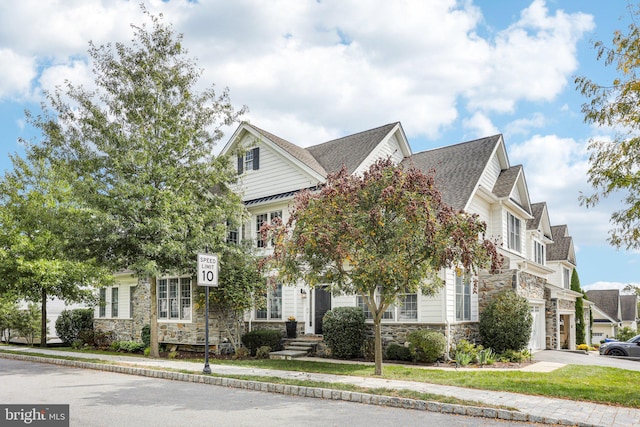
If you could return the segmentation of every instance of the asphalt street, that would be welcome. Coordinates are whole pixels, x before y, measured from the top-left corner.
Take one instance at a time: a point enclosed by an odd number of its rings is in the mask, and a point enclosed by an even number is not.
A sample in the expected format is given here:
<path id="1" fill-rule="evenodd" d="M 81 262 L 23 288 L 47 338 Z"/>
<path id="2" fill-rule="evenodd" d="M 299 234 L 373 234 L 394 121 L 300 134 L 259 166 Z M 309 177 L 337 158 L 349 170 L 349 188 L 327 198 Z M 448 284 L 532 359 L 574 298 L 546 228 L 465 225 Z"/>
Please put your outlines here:
<path id="1" fill-rule="evenodd" d="M 456 427 L 463 426 L 522 426 L 530 424 L 362 404 L 340 401 L 307 398 L 175 381 L 4 359 L 0 359 L 0 402 L 4 404 L 70 404 L 70 425 L 75 427 L 182 426 L 255 426 L 259 427 L 336 426 L 362 427 L 381 426 L 413 426 L 422 425 Z"/>

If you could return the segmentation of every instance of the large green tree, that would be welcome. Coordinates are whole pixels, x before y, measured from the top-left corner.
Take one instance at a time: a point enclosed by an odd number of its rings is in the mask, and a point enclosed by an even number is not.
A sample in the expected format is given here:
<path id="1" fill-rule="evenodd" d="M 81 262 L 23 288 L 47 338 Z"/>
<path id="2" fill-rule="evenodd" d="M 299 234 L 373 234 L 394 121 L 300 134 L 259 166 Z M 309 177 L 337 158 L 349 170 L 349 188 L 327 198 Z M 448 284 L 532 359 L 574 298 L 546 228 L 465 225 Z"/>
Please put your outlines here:
<path id="1" fill-rule="evenodd" d="M 576 344 L 586 344 L 586 332 L 584 318 L 584 306 L 583 297 L 576 298 L 575 307 L 576 338 Z M 574 269 L 571 278 L 571 290 L 572 290 L 581 294 L 584 295 L 583 291 L 582 291 L 578 274 L 576 269 Z"/>
<path id="2" fill-rule="evenodd" d="M 98 213 L 101 238 L 91 243 L 95 252 L 103 255 L 102 260 L 116 269 L 131 269 L 140 277 L 149 278 L 151 293 L 151 357 L 158 357 L 156 277 L 163 274 L 191 274 L 195 272 L 196 254 L 207 246 L 214 251 L 225 241 L 227 219 L 240 217 L 243 209 L 240 199 L 227 187 L 235 178 L 228 158 L 214 155 L 214 146 L 222 137 L 222 127 L 233 124 L 244 110 L 234 111 L 226 89 L 219 96 L 212 87 L 202 90 L 197 89 L 202 72 L 184 48 L 181 35 L 175 34 L 171 25 L 164 23 L 162 15 L 154 17 L 142 6 L 147 23 L 132 26 L 134 35 L 131 44 L 119 43 L 97 46 L 90 42 L 89 55 L 92 60 L 96 89 L 90 91 L 71 82 L 49 94 L 41 116 L 29 115 L 30 120 L 43 134 L 42 153 L 58 166 L 66 169 L 75 194 L 84 205 Z"/>
<path id="3" fill-rule="evenodd" d="M 597 82 L 585 76 L 578 77 L 575 81 L 578 91 L 590 100 L 582 106 L 586 122 L 613 129 L 616 136 L 612 138 L 596 138 L 590 141 L 589 148 L 590 152 L 588 178 L 594 189 L 593 194 L 581 195 L 581 202 L 588 207 L 595 206 L 604 198 L 617 194 L 623 196 L 622 207 L 611 215 L 612 228 L 610 232 L 609 242 L 617 248 L 640 249 L 640 82 L 638 74 L 640 67 L 640 28 L 637 23 L 640 12 L 640 6 L 629 7 L 631 21 L 626 32 L 616 30 L 610 45 L 598 40 L 594 45 L 598 60 L 603 60 L 606 66 L 614 66 L 618 74 L 611 82 Z"/>
<path id="4" fill-rule="evenodd" d="M 441 269 L 447 267 L 459 268 L 470 274 L 479 268 L 497 268 L 500 258 L 493 243 L 481 238 L 487 226 L 475 215 L 455 211 L 443 203 L 432 173 L 428 175 L 413 167 L 406 168 L 393 164 L 388 158 L 375 162 L 363 175 L 351 175 L 344 169 L 328 177 L 326 184 L 316 192 L 304 191 L 296 196 L 288 222 L 273 229 L 274 253 L 267 263 L 267 268 L 274 268 L 281 283 L 294 283 L 300 279 L 311 286 L 327 284 L 333 293 L 360 294 L 372 314 L 375 334 L 375 373 L 382 375 L 381 322 L 384 312 L 404 294 L 420 291 L 426 295 L 434 295 L 444 285 L 440 275 Z"/>
<path id="5" fill-rule="evenodd" d="M 45 159 L 35 157 L 29 149 L 26 158 L 12 157 L 13 169 L 0 180 L 0 294 L 17 297 L 40 304 L 41 319 L 40 338 L 41 346 L 46 346 L 47 315 L 47 300 L 58 298 L 68 303 L 92 301 L 92 288 L 110 283 L 111 273 L 100 266 L 87 252 L 79 236 L 93 235 L 90 225 L 93 221 L 91 212 L 79 206 L 74 200 L 71 188 L 56 172 Z"/>

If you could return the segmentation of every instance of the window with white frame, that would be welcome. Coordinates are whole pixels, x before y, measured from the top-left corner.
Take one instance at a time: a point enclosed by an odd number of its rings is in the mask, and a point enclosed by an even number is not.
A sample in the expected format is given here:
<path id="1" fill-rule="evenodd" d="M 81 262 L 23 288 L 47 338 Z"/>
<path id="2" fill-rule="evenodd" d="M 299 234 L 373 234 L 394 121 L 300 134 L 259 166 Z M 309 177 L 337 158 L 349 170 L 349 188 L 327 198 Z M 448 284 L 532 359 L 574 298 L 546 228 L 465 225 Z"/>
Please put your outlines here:
<path id="1" fill-rule="evenodd" d="M 567 268 L 563 267 L 563 287 L 566 289 L 570 289 L 570 270 Z"/>
<path id="2" fill-rule="evenodd" d="M 259 147 L 256 147 L 247 151 L 242 155 L 238 155 L 237 172 L 241 175 L 244 171 L 255 170 L 259 170 Z"/>
<path id="3" fill-rule="evenodd" d="M 417 317 L 418 311 L 417 294 L 405 294 L 399 297 L 398 316 L 398 320 L 402 321 L 405 320 L 417 320 L 418 316 Z"/>
<path id="4" fill-rule="evenodd" d="M 521 236 L 520 234 L 521 224 L 520 220 L 510 213 L 507 213 L 507 222 L 508 248 L 520 252 L 521 250 Z"/>
<path id="5" fill-rule="evenodd" d="M 541 242 L 534 240 L 533 243 L 533 249 L 534 261 L 539 264 L 544 265 L 545 263 L 545 246 Z"/>
<path id="6" fill-rule="evenodd" d="M 369 309 L 368 305 L 366 304 L 362 295 L 356 295 L 356 305 L 362 309 L 367 320 L 372 320 L 373 318 L 372 312 Z M 395 307 L 391 304 L 382 315 L 382 320 L 394 320 L 394 315 Z M 375 294 L 375 299 L 377 304 L 379 303 L 380 293 L 378 288 Z"/>
<path id="7" fill-rule="evenodd" d="M 282 284 L 276 284 L 276 286 L 268 290 L 266 300 L 266 307 L 262 309 L 256 309 L 255 315 L 256 319 L 269 320 L 282 320 Z"/>
<path id="8" fill-rule="evenodd" d="M 191 320 L 191 279 L 187 277 L 174 277 L 172 278 L 164 278 L 158 279 L 157 292 L 157 300 L 158 306 L 157 313 L 159 320 Z"/>
<path id="9" fill-rule="evenodd" d="M 456 297 L 455 301 L 456 307 L 456 321 L 466 321 L 471 320 L 471 291 L 470 278 L 461 272 L 456 274 Z"/>
<path id="10" fill-rule="evenodd" d="M 102 318 L 106 317 L 106 289 L 102 287 L 99 291 L 99 317 Z"/>
<path id="11" fill-rule="evenodd" d="M 115 318 L 118 317 L 118 293 L 119 289 L 118 287 L 115 287 L 111 288 L 111 317 Z"/>
<path id="12" fill-rule="evenodd" d="M 133 314 L 134 310 L 133 308 L 134 304 L 134 291 L 135 287 L 134 286 L 130 286 L 129 289 L 129 317 L 132 318 L 133 318 Z"/>
<path id="13" fill-rule="evenodd" d="M 261 234 L 261 229 L 264 224 L 268 223 L 272 225 L 277 218 L 282 218 L 282 211 L 281 210 L 275 211 L 269 213 L 265 213 L 256 215 L 256 223 L 257 243 L 257 247 L 262 248 L 267 247 L 267 241 L 264 240 Z"/>

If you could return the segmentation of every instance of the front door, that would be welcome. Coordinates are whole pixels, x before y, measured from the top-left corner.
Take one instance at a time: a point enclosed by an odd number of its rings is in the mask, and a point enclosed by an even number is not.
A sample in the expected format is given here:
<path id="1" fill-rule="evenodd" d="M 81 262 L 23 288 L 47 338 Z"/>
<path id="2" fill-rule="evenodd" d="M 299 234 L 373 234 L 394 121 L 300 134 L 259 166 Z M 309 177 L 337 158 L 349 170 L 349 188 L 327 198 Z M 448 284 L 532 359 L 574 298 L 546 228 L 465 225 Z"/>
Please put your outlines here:
<path id="1" fill-rule="evenodd" d="M 314 333 L 318 335 L 322 335 L 322 319 L 326 312 L 331 309 L 331 293 L 327 291 L 327 287 L 316 287 L 314 290 L 314 299 L 315 303 L 314 312 Z"/>

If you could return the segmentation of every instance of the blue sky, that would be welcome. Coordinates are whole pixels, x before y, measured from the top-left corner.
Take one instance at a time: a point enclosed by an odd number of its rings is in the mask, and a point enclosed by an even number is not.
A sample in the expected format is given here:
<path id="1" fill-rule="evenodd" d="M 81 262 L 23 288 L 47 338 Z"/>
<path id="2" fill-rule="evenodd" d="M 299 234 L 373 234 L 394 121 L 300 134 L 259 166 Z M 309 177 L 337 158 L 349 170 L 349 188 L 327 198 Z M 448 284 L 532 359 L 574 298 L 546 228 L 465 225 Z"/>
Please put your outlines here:
<path id="1" fill-rule="evenodd" d="M 250 107 L 245 119 L 294 143 L 306 146 L 400 120 L 414 152 L 495 134 L 503 133 L 511 164 L 523 164 L 532 202 L 547 201 L 552 225 L 567 224 L 575 245 L 580 278 L 583 288 L 621 287 L 629 283 L 640 285 L 640 253 L 615 250 L 606 243 L 610 213 L 620 207 L 614 198 L 591 210 L 578 205 L 578 194 L 591 191 L 586 179 L 588 139 L 611 137 L 611 129 L 598 129 L 583 122 L 580 106 L 585 101 L 574 89 L 573 78 L 582 74 L 609 85 L 616 71 L 596 60 L 591 40 L 611 41 L 614 29 L 625 29 L 630 20 L 626 1 L 481 0 L 461 2 L 453 0 L 363 1 L 351 0 L 319 1 L 307 0 L 167 1 L 145 1 L 152 14 L 162 13 L 185 37 L 184 42 L 203 70 L 202 86 L 229 87 L 233 103 Z M 9 153 L 23 153 L 17 138 L 38 138 L 25 123 L 24 109 L 38 112 L 43 90 L 51 90 L 66 79 L 91 88 L 91 67 L 86 56 L 89 39 L 98 44 L 131 40 L 130 24 L 144 22 L 137 2 L 88 0 L 45 1 L 37 0 L 7 0 L 0 5 L 0 171 L 10 168 Z"/>

